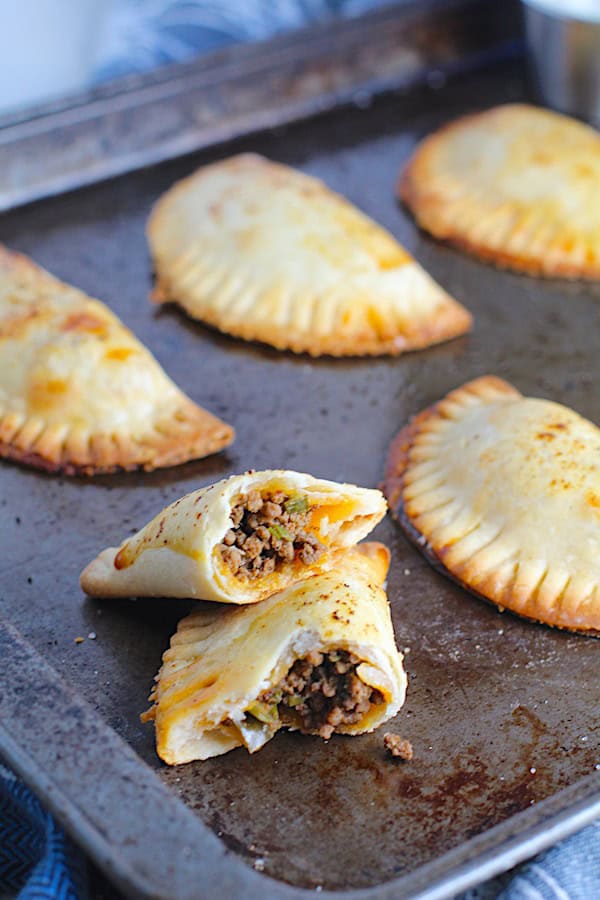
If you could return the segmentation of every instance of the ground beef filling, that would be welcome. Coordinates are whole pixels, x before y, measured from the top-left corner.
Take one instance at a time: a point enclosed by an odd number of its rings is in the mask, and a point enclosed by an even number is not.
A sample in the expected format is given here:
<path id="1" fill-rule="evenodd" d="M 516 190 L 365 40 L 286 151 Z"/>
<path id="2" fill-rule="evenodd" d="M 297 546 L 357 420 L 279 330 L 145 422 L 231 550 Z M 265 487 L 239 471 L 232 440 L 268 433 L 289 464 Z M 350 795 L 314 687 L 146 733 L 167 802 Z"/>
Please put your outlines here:
<path id="1" fill-rule="evenodd" d="M 379 704 L 383 702 L 382 694 L 362 681 L 355 672 L 360 661 L 354 654 L 341 650 L 324 654 L 313 650 L 305 657 L 296 661 L 284 679 L 275 687 L 260 698 L 266 705 L 277 703 L 280 718 L 286 724 L 299 727 L 301 731 L 316 733 L 328 740 L 338 726 L 354 724 L 362 719 L 372 704 Z"/>
<path id="2" fill-rule="evenodd" d="M 316 562 L 324 551 L 323 545 L 306 530 L 310 519 L 310 508 L 306 497 L 300 495 L 290 496 L 281 491 L 262 496 L 258 491 L 252 491 L 239 498 L 230 515 L 232 526 L 225 535 L 220 546 L 222 558 L 236 576 L 253 578 L 266 575 L 274 571 L 278 565 L 298 560 L 306 564 Z"/>
<path id="3" fill-rule="evenodd" d="M 413 760 L 413 748 L 411 742 L 393 733 L 385 733 L 383 741 L 385 749 L 392 757 L 407 761 Z"/>

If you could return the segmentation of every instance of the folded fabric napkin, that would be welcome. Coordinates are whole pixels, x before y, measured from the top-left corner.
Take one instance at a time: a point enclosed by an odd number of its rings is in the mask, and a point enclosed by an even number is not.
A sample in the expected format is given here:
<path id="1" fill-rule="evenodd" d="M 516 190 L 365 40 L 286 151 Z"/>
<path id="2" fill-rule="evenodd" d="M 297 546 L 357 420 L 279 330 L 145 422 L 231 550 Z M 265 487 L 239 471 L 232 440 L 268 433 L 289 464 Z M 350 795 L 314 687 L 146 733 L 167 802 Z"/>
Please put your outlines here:
<path id="1" fill-rule="evenodd" d="M 17 896 L 22 900 L 84 900 L 88 896 L 86 865 L 83 855 L 66 836 L 28 788 L 23 785 L 9 769 L 0 764 L 0 895 Z"/>
<path id="2" fill-rule="evenodd" d="M 18 897 L 22 900 L 86 900 L 88 893 L 85 859 L 35 797 L 10 770 L 0 764 L 0 896 Z M 462 895 L 460 900 L 592 900 L 600 895 L 600 822 L 596 822 L 515 870 Z"/>
<path id="3" fill-rule="evenodd" d="M 237 42 L 263 40 L 284 32 L 330 20 L 335 17 L 352 17 L 386 4 L 391 0 L 152 0 L 119 0 L 112 5 L 102 32 L 97 57 L 96 80 L 104 81 L 136 72 L 142 72 L 175 62 L 183 62 L 206 52 L 217 50 Z"/>

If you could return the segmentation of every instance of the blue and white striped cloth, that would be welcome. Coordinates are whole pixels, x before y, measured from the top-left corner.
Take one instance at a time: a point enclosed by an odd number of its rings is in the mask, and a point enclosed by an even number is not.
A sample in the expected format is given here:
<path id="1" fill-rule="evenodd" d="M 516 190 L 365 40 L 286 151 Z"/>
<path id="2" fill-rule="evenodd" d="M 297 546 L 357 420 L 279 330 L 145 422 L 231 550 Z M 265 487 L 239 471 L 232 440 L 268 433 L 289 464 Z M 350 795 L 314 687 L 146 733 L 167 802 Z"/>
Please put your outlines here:
<path id="1" fill-rule="evenodd" d="M 237 42 L 263 40 L 280 33 L 342 16 L 346 18 L 359 15 L 370 9 L 385 5 L 386 0 L 119 0 L 114 6 L 99 49 L 96 79 L 105 80 L 134 72 L 143 72 L 168 63 L 185 61 L 205 52 L 219 49 Z"/>
<path id="2" fill-rule="evenodd" d="M 18 896 L 19 900 L 86 900 L 88 895 L 85 860 L 30 791 L 5 767 L 0 764 L 0 896 Z M 600 822 L 583 830 L 505 876 L 464 894 L 461 900 L 593 900 L 600 897 Z"/>
<path id="3" fill-rule="evenodd" d="M 17 896 L 22 900 L 84 900 L 87 896 L 87 870 L 84 858 L 35 797 L 16 777 L 10 770 L 0 764 L 0 896 Z"/>

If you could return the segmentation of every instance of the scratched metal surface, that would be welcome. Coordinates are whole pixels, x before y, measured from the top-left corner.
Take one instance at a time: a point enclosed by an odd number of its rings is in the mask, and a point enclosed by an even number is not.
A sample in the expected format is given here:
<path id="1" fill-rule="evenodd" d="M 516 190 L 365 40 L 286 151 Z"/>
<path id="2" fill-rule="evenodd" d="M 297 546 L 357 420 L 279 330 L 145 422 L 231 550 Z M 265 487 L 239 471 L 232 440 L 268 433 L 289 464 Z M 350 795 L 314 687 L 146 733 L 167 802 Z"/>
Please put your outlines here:
<path id="1" fill-rule="evenodd" d="M 138 723 L 162 652 L 189 603 L 168 601 L 100 602 L 84 598 L 78 587 L 79 570 L 101 549 L 143 525 L 161 507 L 187 491 L 246 468 L 286 467 L 373 487 L 381 480 L 388 443 L 408 417 L 466 380 L 488 371 L 509 379 L 524 393 L 554 398 L 600 423 L 600 286 L 542 282 L 491 269 L 420 234 L 392 194 L 398 171 L 420 135 L 460 113 L 525 95 L 519 68 L 503 66 L 443 86 L 381 99 L 372 108 L 341 111 L 326 118 L 239 142 L 227 151 L 255 150 L 319 176 L 389 228 L 449 291 L 475 313 L 473 335 L 430 350 L 392 360 L 315 361 L 228 339 L 188 320 L 174 309 L 156 312 L 146 300 L 152 280 L 143 229 L 152 201 L 174 181 L 220 153 L 207 152 L 7 214 L 0 219 L 0 240 L 32 256 L 51 271 L 106 301 L 150 348 L 192 398 L 235 425 L 238 440 L 225 454 L 164 472 L 106 477 L 90 481 L 56 478 L 3 463 L 0 472 L 2 541 L 0 609 L 180 797 L 233 849 L 265 873 L 297 885 L 342 889 L 377 884 L 412 870 L 590 773 L 597 759 L 597 642 L 503 616 L 436 574 L 387 519 L 373 534 L 393 550 L 389 590 L 398 644 L 407 650 L 408 700 L 390 728 L 413 741 L 414 761 L 397 765 L 384 757 L 381 732 L 358 738 L 317 739 L 281 734 L 253 758 L 240 749 L 216 760 L 168 769 L 155 758 L 152 728 Z M 77 646 L 74 638 L 96 634 Z"/>

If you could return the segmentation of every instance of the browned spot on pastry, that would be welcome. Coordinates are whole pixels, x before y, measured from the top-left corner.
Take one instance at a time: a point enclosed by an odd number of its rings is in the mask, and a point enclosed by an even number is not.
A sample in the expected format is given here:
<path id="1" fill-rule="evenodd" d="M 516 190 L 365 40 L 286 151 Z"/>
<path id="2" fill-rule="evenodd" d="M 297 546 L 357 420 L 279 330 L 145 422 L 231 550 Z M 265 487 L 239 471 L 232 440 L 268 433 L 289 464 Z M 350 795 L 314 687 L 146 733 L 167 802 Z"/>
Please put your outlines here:
<path id="1" fill-rule="evenodd" d="M 40 315 L 40 310 L 34 307 L 20 313 L 10 316 L 6 316 L 0 323 L 0 338 L 16 337 L 26 330 L 26 326 Z"/>
<path id="2" fill-rule="evenodd" d="M 64 400 L 64 396 L 68 390 L 68 384 L 62 379 L 55 378 L 53 379 L 33 379 L 29 387 L 27 394 L 27 399 L 31 412 L 38 414 L 56 407 L 60 405 Z"/>
<path id="3" fill-rule="evenodd" d="M 592 507 L 600 510 L 600 496 L 596 493 L 590 490 L 586 495 L 587 502 Z"/>
<path id="4" fill-rule="evenodd" d="M 114 561 L 114 567 L 119 570 L 126 568 L 130 565 L 129 555 L 127 552 L 127 545 L 126 545 L 120 549 L 116 555 Z"/>
<path id="5" fill-rule="evenodd" d="M 106 323 L 89 312 L 77 312 L 70 314 L 63 324 L 62 330 L 66 332 L 71 331 L 79 331 L 97 334 L 101 333 L 106 330 Z"/>
<path id="6" fill-rule="evenodd" d="M 134 349 L 130 347 L 117 347 L 108 351 L 105 355 L 105 359 L 109 360 L 120 361 L 126 361 L 129 357 L 135 353 Z"/>

